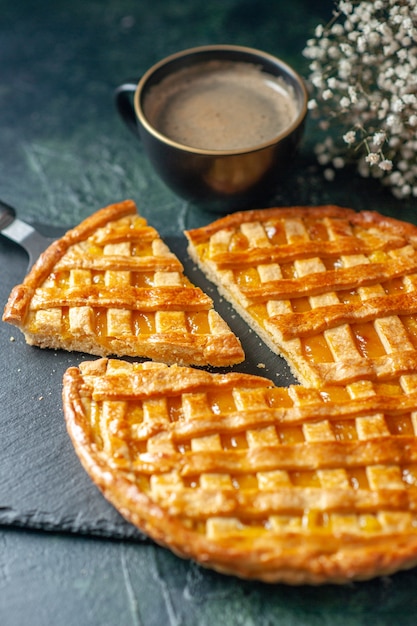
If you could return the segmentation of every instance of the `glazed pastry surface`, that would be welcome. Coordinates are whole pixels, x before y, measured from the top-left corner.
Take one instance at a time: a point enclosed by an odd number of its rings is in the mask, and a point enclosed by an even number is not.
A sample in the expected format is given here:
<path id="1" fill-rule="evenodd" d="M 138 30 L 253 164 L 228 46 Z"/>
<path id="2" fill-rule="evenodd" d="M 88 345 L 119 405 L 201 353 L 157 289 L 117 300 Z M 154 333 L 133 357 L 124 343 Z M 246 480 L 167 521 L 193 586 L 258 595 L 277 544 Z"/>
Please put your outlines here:
<path id="1" fill-rule="evenodd" d="M 62 349 L 102 356 L 111 355 L 149 358 L 170 363 L 201 365 L 227 366 L 243 361 L 244 355 L 240 342 L 214 308 L 212 300 L 184 276 L 182 264 L 162 240 L 157 231 L 138 215 L 135 203 L 128 200 L 100 210 L 55 242 L 43 253 L 22 284 L 14 288 L 4 311 L 3 320 L 15 325 L 24 333 L 27 343 L 44 348 Z"/>

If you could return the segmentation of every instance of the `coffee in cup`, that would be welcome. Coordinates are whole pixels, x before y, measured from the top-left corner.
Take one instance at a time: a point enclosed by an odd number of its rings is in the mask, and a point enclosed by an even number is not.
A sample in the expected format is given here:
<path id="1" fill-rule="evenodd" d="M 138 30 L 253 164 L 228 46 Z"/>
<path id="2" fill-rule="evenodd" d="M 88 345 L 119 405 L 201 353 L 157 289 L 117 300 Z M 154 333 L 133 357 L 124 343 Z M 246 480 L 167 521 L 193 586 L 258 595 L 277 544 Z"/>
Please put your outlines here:
<path id="1" fill-rule="evenodd" d="M 143 111 L 150 124 L 161 134 L 178 143 L 193 148 L 217 151 L 232 151 L 252 148 L 273 140 L 290 126 L 296 117 L 297 113 L 293 90 L 287 86 L 281 78 L 266 74 L 259 66 L 242 62 L 211 60 L 192 67 L 184 68 L 167 76 L 157 85 L 150 88 L 143 101 Z"/>
<path id="2" fill-rule="evenodd" d="M 294 156 L 302 137 L 307 109 L 308 95 L 302 79 L 289 65 L 270 54 L 246 47 L 229 45 L 213 45 L 194 48 L 173 54 L 157 63 L 147 71 L 137 83 L 124 83 L 115 90 L 116 104 L 123 121 L 141 139 L 144 150 L 160 177 L 174 192 L 194 203 L 209 209 L 223 212 L 252 207 L 270 197 L 276 190 Z"/>

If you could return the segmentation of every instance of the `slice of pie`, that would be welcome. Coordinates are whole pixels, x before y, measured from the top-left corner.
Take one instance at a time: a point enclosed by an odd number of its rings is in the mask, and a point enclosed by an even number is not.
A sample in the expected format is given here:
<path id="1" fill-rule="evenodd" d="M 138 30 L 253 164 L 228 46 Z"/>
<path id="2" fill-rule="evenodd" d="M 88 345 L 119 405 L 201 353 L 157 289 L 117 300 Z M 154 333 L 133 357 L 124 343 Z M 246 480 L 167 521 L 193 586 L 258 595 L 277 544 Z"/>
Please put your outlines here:
<path id="1" fill-rule="evenodd" d="M 244 354 L 239 341 L 222 318 L 214 310 L 212 300 L 185 277 L 181 263 L 144 218 L 139 216 L 133 200 L 111 205 L 95 213 L 50 246 L 41 256 L 23 282 L 13 289 L 4 311 L 3 320 L 16 326 L 24 333 L 27 343 L 45 348 L 84 352 L 95 355 L 113 355 L 151 358 L 169 363 L 221 366 L 227 366 L 243 361 Z"/>
<path id="2" fill-rule="evenodd" d="M 399 382 L 386 383 L 363 381 L 317 390 L 296 385 L 280 389 L 264 378 L 238 373 L 212 374 L 202 370 L 147 362 L 140 364 L 116 360 L 100 359 L 67 369 L 64 379 L 63 402 L 68 431 L 84 468 L 103 493 L 125 517 L 160 544 L 183 556 L 224 573 L 271 582 L 302 583 L 342 583 L 390 573 L 417 565 L 417 374 L 403 376 Z"/>
<path id="3" fill-rule="evenodd" d="M 324 384 L 346 384 L 358 379 L 387 380 L 414 371 L 417 367 L 417 227 L 373 212 L 359 212 L 334 206 L 263 209 L 232 214 L 204 227 L 186 232 L 190 254 L 206 275 L 271 349 L 285 357 L 299 381 L 310 386 L 319 387 Z"/>

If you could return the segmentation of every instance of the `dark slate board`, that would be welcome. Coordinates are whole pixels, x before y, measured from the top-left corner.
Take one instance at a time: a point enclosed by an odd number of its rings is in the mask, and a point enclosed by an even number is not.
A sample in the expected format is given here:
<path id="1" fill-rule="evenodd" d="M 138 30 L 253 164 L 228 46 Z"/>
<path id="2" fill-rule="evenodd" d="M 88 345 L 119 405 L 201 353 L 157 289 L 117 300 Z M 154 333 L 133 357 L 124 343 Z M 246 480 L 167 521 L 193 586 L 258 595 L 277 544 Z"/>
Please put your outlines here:
<path id="1" fill-rule="evenodd" d="M 62 378 L 66 368 L 92 358 L 88 355 L 61 351 L 44 350 L 26 345 L 22 333 L 7 323 L 0 322 L 1 365 L 0 404 L 0 524 L 31 528 L 79 533 L 118 538 L 144 540 L 143 535 L 123 519 L 103 497 L 80 465 L 66 431 L 61 401 Z M 285 386 L 294 381 L 284 361 L 272 353 L 219 296 L 216 290 L 193 265 L 186 252 L 185 237 L 166 238 L 167 245 L 179 256 L 191 281 L 200 286 L 213 298 L 216 307 L 240 338 L 247 357 L 246 361 L 234 369 L 269 377 L 277 384 Z M 28 260 L 24 250 L 0 236 L 0 262 L 1 266 L 0 307 L 2 311 L 13 286 L 21 282 L 25 274 Z"/>

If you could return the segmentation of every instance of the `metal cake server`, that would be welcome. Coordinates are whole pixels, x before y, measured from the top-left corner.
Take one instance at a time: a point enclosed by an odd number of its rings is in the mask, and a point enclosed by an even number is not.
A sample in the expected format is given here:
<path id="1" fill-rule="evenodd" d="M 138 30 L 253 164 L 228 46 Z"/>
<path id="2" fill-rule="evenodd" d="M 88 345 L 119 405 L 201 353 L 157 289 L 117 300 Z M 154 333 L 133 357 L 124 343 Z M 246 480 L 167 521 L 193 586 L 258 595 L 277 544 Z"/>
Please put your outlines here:
<path id="1" fill-rule="evenodd" d="M 6 203 L 0 200 L 0 233 L 12 241 L 23 247 L 29 257 L 28 271 L 30 269 L 39 256 L 55 239 L 43 235 L 32 226 L 16 217 L 16 211 Z"/>

